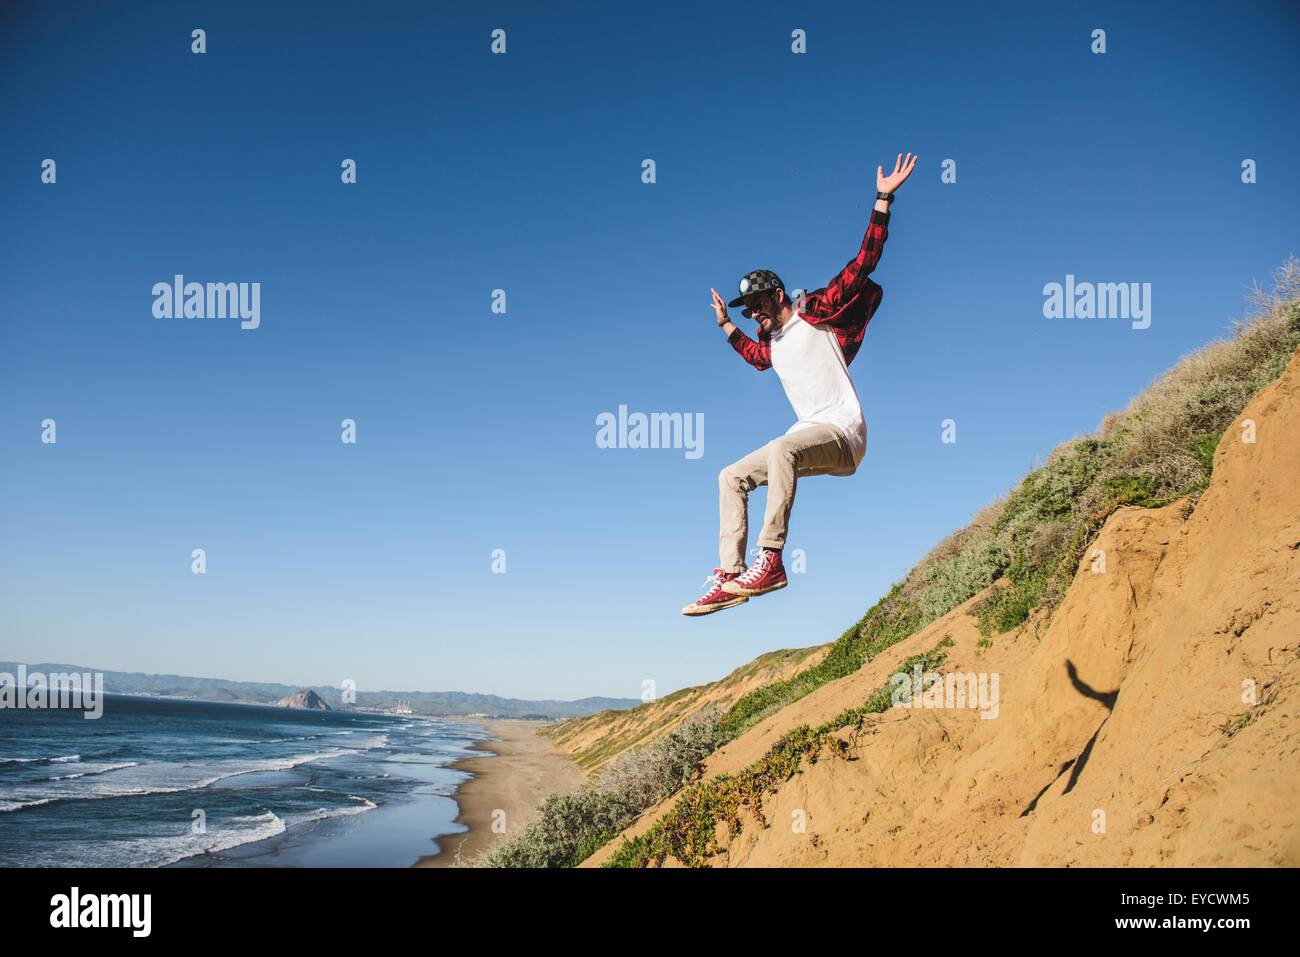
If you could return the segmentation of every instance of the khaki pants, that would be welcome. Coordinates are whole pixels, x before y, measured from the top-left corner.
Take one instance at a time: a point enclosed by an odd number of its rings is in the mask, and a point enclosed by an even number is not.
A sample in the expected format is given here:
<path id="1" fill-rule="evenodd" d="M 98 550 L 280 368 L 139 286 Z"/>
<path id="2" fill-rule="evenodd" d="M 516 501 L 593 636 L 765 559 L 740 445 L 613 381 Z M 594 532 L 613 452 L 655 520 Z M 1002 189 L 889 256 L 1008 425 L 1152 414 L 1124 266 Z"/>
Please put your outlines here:
<path id="1" fill-rule="evenodd" d="M 781 436 L 719 472 L 720 502 L 720 566 L 725 572 L 737 573 L 743 570 L 748 534 L 747 494 L 758 486 L 768 484 L 768 494 L 763 526 L 758 543 L 763 548 L 780 549 L 784 546 L 798 478 L 831 473 L 846 475 L 856 471 L 852 453 L 839 430 L 829 425 L 816 425 Z"/>

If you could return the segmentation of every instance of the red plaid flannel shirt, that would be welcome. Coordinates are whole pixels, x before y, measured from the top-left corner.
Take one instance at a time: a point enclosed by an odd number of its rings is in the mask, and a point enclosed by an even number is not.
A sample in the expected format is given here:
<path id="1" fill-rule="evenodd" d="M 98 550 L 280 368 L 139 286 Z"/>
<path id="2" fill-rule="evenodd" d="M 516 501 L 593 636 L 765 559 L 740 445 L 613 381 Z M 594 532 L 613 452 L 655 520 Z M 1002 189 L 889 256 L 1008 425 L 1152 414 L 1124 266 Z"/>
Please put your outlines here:
<path id="1" fill-rule="evenodd" d="M 851 363 L 861 346 L 868 323 L 881 302 L 883 289 L 868 277 L 878 263 L 886 239 L 889 214 L 873 209 L 861 247 L 856 256 L 825 287 L 806 294 L 799 314 L 811 325 L 830 324 L 841 346 L 846 363 Z M 757 343 L 738 328 L 727 339 L 733 347 L 750 364 L 761 372 L 771 367 L 770 334 L 760 330 Z"/>

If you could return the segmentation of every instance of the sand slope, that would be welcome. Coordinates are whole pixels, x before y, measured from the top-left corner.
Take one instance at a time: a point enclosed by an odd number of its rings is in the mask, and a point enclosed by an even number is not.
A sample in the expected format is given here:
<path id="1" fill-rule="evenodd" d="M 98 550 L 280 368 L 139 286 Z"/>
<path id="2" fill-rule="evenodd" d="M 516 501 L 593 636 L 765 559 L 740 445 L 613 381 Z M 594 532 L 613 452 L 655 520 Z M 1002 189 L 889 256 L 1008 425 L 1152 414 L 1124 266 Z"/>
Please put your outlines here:
<path id="1" fill-rule="evenodd" d="M 712 863 L 716 865 L 1093 865 L 1300 865 L 1300 388 L 1300 358 L 1294 358 L 1281 378 L 1254 398 L 1217 448 L 1211 485 L 1192 511 L 1184 501 L 1156 510 L 1122 508 L 1108 518 L 1051 621 L 1037 621 L 982 648 L 968 602 L 844 679 L 825 686 L 753 728 L 709 759 L 709 773 L 739 770 L 760 757 L 780 735 L 802 723 L 817 724 L 865 700 L 906 656 L 931 649 L 947 635 L 954 642 L 942 671 L 999 674 L 998 717 L 984 720 L 972 709 L 895 709 L 873 718 L 849 750 L 849 760 L 827 757 L 805 768 L 765 803 L 769 828 L 751 821 Z M 1248 418 L 1256 423 L 1256 442 L 1241 442 L 1239 426 Z M 644 816 L 628 833 L 645 830 L 666 804 Z M 587 863 L 600 864 L 620 841 L 616 839 Z M 1097 549 L 1104 551 L 1105 571 L 1093 571 Z"/>
<path id="2" fill-rule="evenodd" d="M 680 690 L 664 697 L 625 711 L 604 711 L 587 717 L 571 719 L 549 725 L 541 733 L 555 742 L 556 746 L 570 754 L 578 765 L 588 772 L 594 771 L 630 749 L 645 747 L 706 706 L 713 705 L 723 712 L 750 691 L 792 676 L 817 664 L 825 657 L 829 644 L 800 649 L 784 649 L 764 654 L 717 681 Z"/>

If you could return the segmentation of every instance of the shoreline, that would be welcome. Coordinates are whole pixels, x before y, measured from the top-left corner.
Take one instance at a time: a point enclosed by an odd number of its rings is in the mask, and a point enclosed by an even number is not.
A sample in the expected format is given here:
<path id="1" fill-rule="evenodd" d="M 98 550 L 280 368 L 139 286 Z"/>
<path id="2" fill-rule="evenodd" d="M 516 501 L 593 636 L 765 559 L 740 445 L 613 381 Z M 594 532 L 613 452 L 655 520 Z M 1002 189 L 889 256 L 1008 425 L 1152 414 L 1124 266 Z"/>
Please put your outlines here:
<path id="1" fill-rule="evenodd" d="M 536 733 L 549 722 L 512 718 L 478 718 L 443 717 L 439 720 L 451 720 L 485 727 L 489 736 L 468 746 L 478 753 L 459 758 L 446 767 L 471 774 L 451 795 L 459 810 L 452 823 L 467 829 L 431 835 L 431 839 L 439 852 L 422 856 L 411 866 L 439 868 L 469 866 L 495 845 L 518 835 L 541 802 L 552 793 L 575 791 L 587 778 L 569 756 Z"/>

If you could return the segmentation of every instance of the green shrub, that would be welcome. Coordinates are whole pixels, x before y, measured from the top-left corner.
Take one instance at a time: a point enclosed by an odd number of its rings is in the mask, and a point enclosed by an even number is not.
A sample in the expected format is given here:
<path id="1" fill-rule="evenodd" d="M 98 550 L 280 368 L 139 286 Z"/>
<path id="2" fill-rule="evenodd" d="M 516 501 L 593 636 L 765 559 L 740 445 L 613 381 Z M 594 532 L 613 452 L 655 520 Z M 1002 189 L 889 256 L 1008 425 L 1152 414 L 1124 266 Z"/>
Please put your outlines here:
<path id="1" fill-rule="evenodd" d="M 1108 477 L 1103 481 L 1101 487 L 1103 498 L 1114 505 L 1136 505 L 1144 507 L 1154 507 L 1161 503 L 1158 486 L 1158 481 L 1155 476 L 1145 473 L 1122 473 Z"/>
<path id="2" fill-rule="evenodd" d="M 901 599 L 902 584 L 895 586 L 854 625 L 845 631 L 832 645 L 824 659 L 817 665 L 786 679 L 769 684 L 743 695 L 729 710 L 722 721 L 722 732 L 729 741 L 769 715 L 829 682 L 853 673 L 881 651 L 915 632 L 921 625 L 919 611 L 915 604 Z"/>
<path id="3" fill-rule="evenodd" d="M 705 708 L 646 747 L 622 755 L 579 792 L 549 796 L 518 836 L 493 848 L 480 862 L 486 866 L 539 868 L 575 866 L 614 837 L 649 807 L 674 793 L 698 774 L 704 759 L 723 743 L 717 708 Z"/>
<path id="4" fill-rule="evenodd" d="M 942 559 L 925 571 L 925 586 L 919 594 L 920 618 L 922 626 L 936 620 L 971 597 L 990 584 L 1006 569 L 1009 559 L 1004 542 L 994 539 L 978 541 L 972 547 Z"/>
<path id="5" fill-rule="evenodd" d="M 835 735 L 846 728 L 862 729 L 868 715 L 885 712 L 893 703 L 892 675 L 862 706 L 846 710 L 815 728 L 805 724 L 788 731 L 756 762 L 735 775 L 724 774 L 691 785 L 682 791 L 674 805 L 641 836 L 625 842 L 604 866 L 609 867 L 630 867 L 661 866 L 669 856 L 689 866 L 702 866 L 719 851 L 716 831 L 723 824 L 732 838 L 743 830 L 742 809 L 761 826 L 767 826 L 762 802 L 799 771 L 804 763 L 815 763 L 829 746 L 833 754 L 844 756 L 849 747 Z M 929 652 L 908 657 L 894 673 L 910 674 L 916 666 L 928 673 L 941 665 L 953 640 L 946 638 Z"/>
<path id="6" fill-rule="evenodd" d="M 1213 457 L 1224 432 L 1221 430 L 1216 432 L 1209 432 L 1193 437 L 1188 444 L 1189 450 L 1204 471 L 1207 485 L 1213 468 Z"/>

